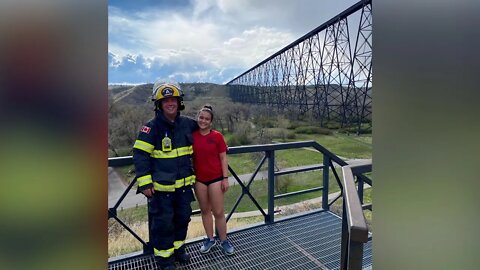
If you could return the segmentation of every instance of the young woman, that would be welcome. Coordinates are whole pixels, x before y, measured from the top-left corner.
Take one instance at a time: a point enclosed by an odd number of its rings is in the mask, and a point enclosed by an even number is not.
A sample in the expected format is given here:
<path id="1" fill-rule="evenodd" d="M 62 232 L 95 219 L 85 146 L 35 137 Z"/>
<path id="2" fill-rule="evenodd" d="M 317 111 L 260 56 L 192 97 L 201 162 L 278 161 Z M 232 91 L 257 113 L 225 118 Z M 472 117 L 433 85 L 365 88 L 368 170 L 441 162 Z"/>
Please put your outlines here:
<path id="1" fill-rule="evenodd" d="M 200 253 L 208 253 L 212 247 L 216 244 L 213 234 L 213 222 L 212 213 L 215 218 L 215 226 L 218 232 L 221 247 L 226 255 L 234 255 L 234 249 L 231 243 L 226 236 L 227 227 L 224 212 L 224 194 L 228 189 L 229 185 L 228 180 L 228 165 L 226 152 L 227 148 L 223 135 L 219 132 L 211 129 L 211 127 L 214 115 L 211 106 L 205 105 L 199 112 L 197 116 L 197 122 L 200 129 L 193 133 L 193 158 L 196 177 L 195 192 L 200 207 L 203 225 L 207 236 L 204 241 L 200 249 Z"/>

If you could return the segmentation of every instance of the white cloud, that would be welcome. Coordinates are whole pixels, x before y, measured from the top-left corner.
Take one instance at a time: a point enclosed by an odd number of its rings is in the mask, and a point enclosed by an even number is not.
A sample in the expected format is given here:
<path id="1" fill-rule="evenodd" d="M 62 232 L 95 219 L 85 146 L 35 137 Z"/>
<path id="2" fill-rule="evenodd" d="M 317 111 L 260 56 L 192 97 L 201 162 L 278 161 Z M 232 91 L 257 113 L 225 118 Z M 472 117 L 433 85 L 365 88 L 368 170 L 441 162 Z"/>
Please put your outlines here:
<path id="1" fill-rule="evenodd" d="M 166 72 L 190 80 L 211 79 L 215 82 L 222 82 L 239 74 L 229 74 L 233 72 L 243 72 L 327 20 L 344 9 L 340 9 L 328 17 L 323 16 L 322 6 L 334 5 L 336 1 L 332 0 L 327 1 L 305 0 L 300 2 L 287 0 L 271 1 L 241 0 L 191 0 L 192 5 L 181 8 L 169 9 L 164 6 L 131 12 L 109 6 L 109 52 L 113 54 L 109 58 L 109 78 L 119 80 L 118 76 L 126 76 L 128 67 L 134 69 L 135 73 L 143 73 L 141 80 L 146 80 L 157 73 Z M 136 61 L 133 66 L 128 59 Z M 142 62 L 137 63 L 140 55 Z M 115 73 L 123 69 L 124 73 Z"/>
<path id="2" fill-rule="evenodd" d="M 250 67 L 258 63 L 279 50 L 289 44 L 293 38 L 290 34 L 277 31 L 273 29 L 261 27 L 254 27 L 256 28 L 246 30 L 239 36 L 234 37 L 224 42 L 224 49 L 221 56 L 224 65 L 229 65 L 246 66 Z"/>

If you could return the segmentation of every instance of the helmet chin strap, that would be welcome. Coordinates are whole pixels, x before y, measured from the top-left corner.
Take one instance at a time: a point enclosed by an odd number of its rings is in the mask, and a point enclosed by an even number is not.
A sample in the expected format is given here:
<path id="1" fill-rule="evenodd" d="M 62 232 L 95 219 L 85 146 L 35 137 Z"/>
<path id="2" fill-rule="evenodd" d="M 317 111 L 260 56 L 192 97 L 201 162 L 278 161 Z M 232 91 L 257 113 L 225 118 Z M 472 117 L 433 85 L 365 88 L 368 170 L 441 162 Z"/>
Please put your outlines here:
<path id="1" fill-rule="evenodd" d="M 178 110 L 180 111 L 185 109 L 185 107 L 184 103 L 183 98 L 180 97 L 179 100 Z"/>
<path id="2" fill-rule="evenodd" d="M 160 100 L 156 100 L 154 103 L 155 109 L 154 107 L 154 111 L 162 111 L 161 106 L 161 102 Z"/>

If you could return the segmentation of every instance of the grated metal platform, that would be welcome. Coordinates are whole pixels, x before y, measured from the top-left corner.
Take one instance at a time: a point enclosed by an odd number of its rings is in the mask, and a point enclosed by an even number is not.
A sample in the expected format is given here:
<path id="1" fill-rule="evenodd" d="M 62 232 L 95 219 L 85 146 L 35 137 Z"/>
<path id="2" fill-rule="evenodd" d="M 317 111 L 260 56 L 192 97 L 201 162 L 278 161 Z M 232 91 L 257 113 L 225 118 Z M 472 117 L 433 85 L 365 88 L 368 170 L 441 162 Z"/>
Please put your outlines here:
<path id="1" fill-rule="evenodd" d="M 187 243 L 187 251 L 192 257 L 191 262 L 187 265 L 176 264 L 177 269 L 191 270 L 204 269 L 256 269 L 260 270 L 269 269 L 327 269 L 331 270 L 340 269 L 341 218 L 329 212 L 319 212 L 297 217 L 272 224 L 231 233 L 229 237 L 235 248 L 236 253 L 232 256 L 227 256 L 223 254 L 219 246 L 214 246 L 208 255 L 199 253 L 201 242 Z M 109 270 L 157 269 L 152 255 L 141 255 L 127 259 L 109 263 Z M 364 257 L 363 261 L 364 269 L 371 269 L 372 259 L 371 240 L 364 245 Z"/>

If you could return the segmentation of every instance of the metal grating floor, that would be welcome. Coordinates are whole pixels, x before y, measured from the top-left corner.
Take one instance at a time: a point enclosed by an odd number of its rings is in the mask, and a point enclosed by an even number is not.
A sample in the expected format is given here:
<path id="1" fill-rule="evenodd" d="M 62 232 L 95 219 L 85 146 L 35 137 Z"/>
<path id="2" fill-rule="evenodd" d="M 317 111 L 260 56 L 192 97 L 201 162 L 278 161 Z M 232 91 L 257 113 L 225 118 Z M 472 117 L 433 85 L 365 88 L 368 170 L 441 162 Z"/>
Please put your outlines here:
<path id="1" fill-rule="evenodd" d="M 235 248 L 236 253 L 232 256 L 224 256 L 219 246 L 214 246 L 208 255 L 199 253 L 201 242 L 187 243 L 187 251 L 192 255 L 191 262 L 187 265 L 176 264 L 177 269 L 191 270 L 204 269 L 256 269 L 260 270 L 269 269 L 327 269 L 331 270 L 340 269 L 341 219 L 330 212 L 318 212 L 312 214 L 296 217 L 292 219 L 277 222 L 271 225 L 265 225 L 241 231 L 230 233 L 229 237 Z M 152 255 L 142 255 L 123 260 L 109 263 L 109 270 L 157 269 Z M 371 269 L 372 259 L 372 240 L 364 245 L 364 257 L 363 261 L 364 269 Z"/>

